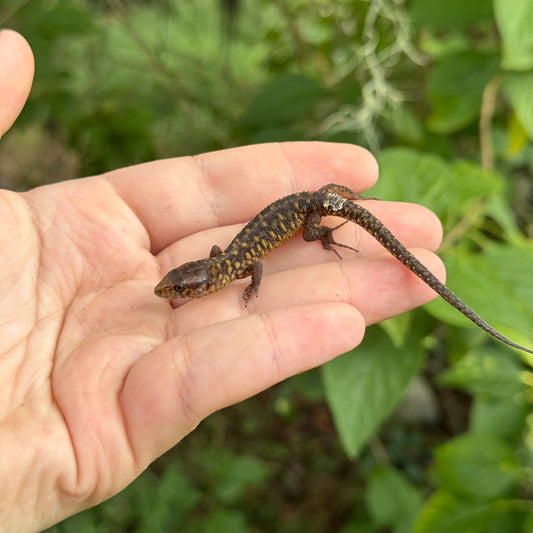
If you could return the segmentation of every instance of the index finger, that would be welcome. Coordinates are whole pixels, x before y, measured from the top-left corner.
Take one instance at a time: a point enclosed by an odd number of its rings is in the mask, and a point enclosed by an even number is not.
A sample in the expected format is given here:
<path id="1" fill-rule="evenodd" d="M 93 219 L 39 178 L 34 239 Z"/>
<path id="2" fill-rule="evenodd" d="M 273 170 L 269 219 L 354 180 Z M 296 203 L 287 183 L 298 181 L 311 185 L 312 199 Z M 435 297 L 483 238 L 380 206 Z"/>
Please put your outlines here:
<path id="1" fill-rule="evenodd" d="M 264 207 L 278 198 L 302 190 L 315 190 L 328 182 L 337 182 L 347 186 L 356 192 L 368 189 L 375 183 L 378 175 L 378 167 L 374 157 L 365 149 L 354 145 L 335 143 L 313 142 L 291 142 L 254 145 L 208 153 L 193 157 L 186 157 L 156 161 L 111 172 L 105 175 L 113 184 L 119 194 L 139 217 L 149 233 L 153 253 L 157 253 L 170 244 L 187 235 L 210 228 L 248 221 Z"/>
<path id="2" fill-rule="evenodd" d="M 0 137 L 9 129 L 19 114 L 29 94 L 33 78 L 34 68 L 33 54 L 27 41 L 17 32 L 10 30 L 1 30 L 0 35 Z"/>

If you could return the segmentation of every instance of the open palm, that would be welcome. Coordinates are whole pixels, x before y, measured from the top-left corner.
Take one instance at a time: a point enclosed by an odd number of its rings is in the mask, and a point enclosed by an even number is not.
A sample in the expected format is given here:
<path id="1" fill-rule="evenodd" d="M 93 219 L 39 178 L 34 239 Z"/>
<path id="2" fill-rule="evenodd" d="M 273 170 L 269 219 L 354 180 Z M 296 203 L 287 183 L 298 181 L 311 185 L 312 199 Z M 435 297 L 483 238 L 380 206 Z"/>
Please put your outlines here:
<path id="1" fill-rule="evenodd" d="M 365 325 L 392 316 L 430 299 L 434 294 L 393 259 L 381 253 L 379 245 L 353 225 L 342 227 L 337 238 L 360 249 L 357 261 L 338 261 L 317 243 L 307 244 L 297 237 L 267 258 L 260 296 L 244 308 L 239 281 L 217 294 L 176 307 L 152 293 L 162 273 L 186 261 L 207 256 L 212 244 L 226 245 L 247 220 L 271 201 L 296 190 L 315 189 L 333 180 L 358 191 L 369 188 L 378 176 L 374 159 L 365 151 L 355 146 L 315 143 L 250 146 L 191 158 L 164 160 L 118 170 L 104 175 L 42 187 L 22 194 L 0 190 L 0 446 L 1 468 L 0 531 L 34 531 L 109 497 L 131 482 L 148 464 L 186 435 L 209 413 L 247 397 L 291 375 L 317 365 L 355 346 L 361 340 Z M 31 84 L 32 58 L 25 42 L 13 32 L 1 32 L 0 45 L 0 125 L 6 130 L 18 114 Z M 440 238 L 440 225 L 429 212 L 416 206 L 369 202 L 369 206 L 408 245 L 434 249 Z M 420 250 L 418 254 L 437 273 L 440 265 L 431 253 Z"/>

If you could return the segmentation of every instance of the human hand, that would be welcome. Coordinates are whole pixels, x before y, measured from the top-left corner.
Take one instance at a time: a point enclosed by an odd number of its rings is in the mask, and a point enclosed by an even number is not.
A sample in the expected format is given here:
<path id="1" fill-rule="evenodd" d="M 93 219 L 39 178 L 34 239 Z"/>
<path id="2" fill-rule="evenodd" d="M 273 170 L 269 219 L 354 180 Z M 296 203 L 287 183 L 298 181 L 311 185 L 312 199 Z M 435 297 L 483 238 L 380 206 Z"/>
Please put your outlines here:
<path id="1" fill-rule="evenodd" d="M 175 307 L 152 294 L 154 285 L 168 270 L 188 260 L 205 257 L 214 243 L 225 246 L 249 218 L 275 199 L 298 190 L 312 190 L 330 182 L 343 183 L 357 192 L 369 188 L 377 178 L 377 167 L 371 155 L 356 146 L 319 143 L 290 143 L 253 146 L 189 157 L 157 161 L 111 172 L 104 175 L 42 187 L 22 194 L 0 190 L 0 407 L 0 531 L 36 531 L 108 498 L 130 483 L 146 466 L 191 431 L 206 415 L 250 396 L 290 376 L 323 363 L 360 343 L 366 325 L 395 315 L 431 299 L 434 293 L 390 256 L 369 235 L 352 224 L 344 226 L 335 237 L 361 251 L 354 260 L 347 252 L 342 263 L 316 243 L 306 243 L 297 236 L 267 257 L 260 295 L 246 309 L 242 298 L 243 282 L 236 282 L 219 293 Z M 19 35 L 4 31 L 0 35 L 0 126 L 3 134 L 19 113 L 29 90 L 33 68 L 32 53 Z M 440 224 L 424 207 L 369 201 L 368 205 L 405 244 L 433 250 L 440 241 Z M 442 266 L 432 253 L 417 249 L 417 254 L 432 271 L 443 274 Z"/>

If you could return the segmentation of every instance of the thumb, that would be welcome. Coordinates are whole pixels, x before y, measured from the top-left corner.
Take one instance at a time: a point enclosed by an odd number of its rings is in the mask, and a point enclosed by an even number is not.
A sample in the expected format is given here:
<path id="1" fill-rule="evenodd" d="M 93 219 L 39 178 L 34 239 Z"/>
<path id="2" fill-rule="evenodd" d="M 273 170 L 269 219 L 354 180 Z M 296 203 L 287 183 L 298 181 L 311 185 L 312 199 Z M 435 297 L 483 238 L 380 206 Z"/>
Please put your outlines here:
<path id="1" fill-rule="evenodd" d="M 34 61 L 31 49 L 26 40 L 17 32 L 10 30 L 1 30 L 0 35 L 0 137 L 10 128 L 20 113 L 26 101 L 30 91 L 34 72 Z"/>

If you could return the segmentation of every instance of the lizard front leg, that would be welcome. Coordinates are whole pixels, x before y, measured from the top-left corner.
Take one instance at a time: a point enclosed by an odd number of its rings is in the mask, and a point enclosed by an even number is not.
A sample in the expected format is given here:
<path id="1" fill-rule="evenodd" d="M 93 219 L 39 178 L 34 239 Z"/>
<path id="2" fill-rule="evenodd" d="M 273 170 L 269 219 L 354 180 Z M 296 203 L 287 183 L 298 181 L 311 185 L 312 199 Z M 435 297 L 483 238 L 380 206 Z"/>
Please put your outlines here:
<path id="1" fill-rule="evenodd" d="M 251 275 L 251 283 L 246 288 L 243 293 L 243 298 L 245 301 L 245 307 L 247 307 L 250 299 L 253 294 L 258 295 L 258 289 L 260 285 L 262 279 L 263 267 L 262 262 L 259 261 L 254 263 L 245 271 L 239 277 L 240 279 Z"/>
<path id="2" fill-rule="evenodd" d="M 217 245 L 213 245 L 212 249 L 211 249 L 209 257 L 215 257 L 221 254 L 222 254 L 222 249 Z"/>

